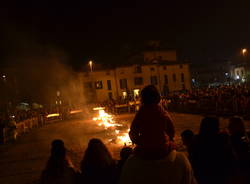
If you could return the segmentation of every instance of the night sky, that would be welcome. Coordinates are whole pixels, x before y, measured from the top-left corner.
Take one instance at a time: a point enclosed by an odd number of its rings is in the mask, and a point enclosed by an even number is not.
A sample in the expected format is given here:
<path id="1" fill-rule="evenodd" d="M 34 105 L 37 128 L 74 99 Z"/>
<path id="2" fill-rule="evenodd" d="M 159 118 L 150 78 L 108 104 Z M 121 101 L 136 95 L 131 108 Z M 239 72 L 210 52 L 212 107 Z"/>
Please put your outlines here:
<path id="1" fill-rule="evenodd" d="M 29 1 L 11 0 L 7 3 L 1 4 L 0 10 L 1 30 L 0 29 L 1 41 L 0 46 L 1 50 L 0 55 L 1 63 L 9 63 L 14 62 L 13 57 L 17 59 L 26 55 L 44 54 L 50 48 L 63 52 L 67 57 L 67 63 L 76 68 L 91 59 L 99 63 L 107 63 L 126 62 L 126 58 L 129 54 L 141 50 L 149 40 L 160 40 L 165 47 L 178 49 L 179 58 L 198 63 L 205 62 L 216 59 L 221 60 L 228 59 L 237 54 L 242 47 L 248 47 L 250 42 L 250 5 L 249 1 L 226 1 L 222 0 L 212 1 L 148 1 L 125 1 L 121 0 L 113 1 L 105 0 L 79 1 L 51 1 L 49 2 L 37 0 Z"/>

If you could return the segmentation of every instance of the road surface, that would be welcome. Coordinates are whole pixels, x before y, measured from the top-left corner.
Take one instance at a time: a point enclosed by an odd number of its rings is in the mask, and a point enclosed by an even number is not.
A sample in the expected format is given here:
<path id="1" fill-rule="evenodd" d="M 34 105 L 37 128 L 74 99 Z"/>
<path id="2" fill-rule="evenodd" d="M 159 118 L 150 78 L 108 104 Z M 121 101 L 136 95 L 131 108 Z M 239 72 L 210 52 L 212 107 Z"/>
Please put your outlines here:
<path id="1" fill-rule="evenodd" d="M 55 122 L 41 128 L 34 129 L 27 134 L 22 136 L 15 142 L 0 146 L 0 184 L 23 184 L 34 183 L 39 177 L 45 165 L 50 153 L 50 145 L 53 139 L 63 139 L 68 150 L 68 154 L 72 160 L 72 161 L 78 168 L 89 139 L 94 138 L 100 138 L 107 143 L 111 138 L 108 131 L 102 128 L 97 126 L 93 120 L 88 120 L 77 119 L 73 120 L 69 120 L 60 122 Z M 174 121 L 177 132 L 176 140 L 178 141 L 179 139 L 180 132 L 186 129 L 190 129 L 197 133 L 199 127 L 200 121 L 202 117 L 198 115 L 177 114 L 173 113 L 171 115 Z M 125 125 L 129 126 L 130 123 L 134 116 L 132 113 L 128 115 L 121 115 L 116 117 L 118 121 L 122 121 Z M 109 143 L 108 146 L 115 158 L 118 158 L 119 151 L 122 145 L 111 143 Z M 222 118 L 222 128 L 227 127 L 227 120 Z"/>

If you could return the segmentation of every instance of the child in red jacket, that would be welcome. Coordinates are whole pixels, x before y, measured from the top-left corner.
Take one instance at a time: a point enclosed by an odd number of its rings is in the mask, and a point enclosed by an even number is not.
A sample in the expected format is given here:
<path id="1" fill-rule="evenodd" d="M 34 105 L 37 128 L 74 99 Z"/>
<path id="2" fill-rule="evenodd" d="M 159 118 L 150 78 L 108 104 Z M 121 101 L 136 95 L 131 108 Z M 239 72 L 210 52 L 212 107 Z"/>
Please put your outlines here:
<path id="1" fill-rule="evenodd" d="M 148 85 L 141 92 L 141 100 L 142 104 L 131 125 L 129 134 L 131 139 L 134 144 L 136 144 L 135 153 L 136 154 L 142 157 L 151 159 L 157 159 L 162 158 L 168 154 L 173 148 L 173 144 L 172 144 L 175 133 L 174 125 L 168 113 L 163 108 L 159 103 L 160 101 L 160 95 L 156 87 L 152 85 Z"/>

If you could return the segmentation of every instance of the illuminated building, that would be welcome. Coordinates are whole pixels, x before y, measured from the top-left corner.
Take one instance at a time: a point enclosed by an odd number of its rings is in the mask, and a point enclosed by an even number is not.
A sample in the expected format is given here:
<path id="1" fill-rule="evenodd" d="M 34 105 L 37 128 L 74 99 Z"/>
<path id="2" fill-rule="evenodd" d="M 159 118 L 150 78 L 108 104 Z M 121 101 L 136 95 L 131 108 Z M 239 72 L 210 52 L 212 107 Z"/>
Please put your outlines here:
<path id="1" fill-rule="evenodd" d="M 189 63 L 182 63 L 173 60 L 176 59 L 175 52 L 171 52 L 169 56 L 174 59 L 171 61 L 166 59 L 166 57 L 160 57 L 160 55 L 157 55 L 157 59 L 153 58 L 154 52 L 151 52 L 151 56 L 149 52 L 146 55 L 144 52 L 144 63 L 140 64 L 133 64 L 125 66 L 120 66 L 115 68 L 109 69 L 98 69 L 91 71 L 81 73 L 81 83 L 83 86 L 83 91 L 85 98 L 88 102 L 101 102 L 110 99 L 117 99 L 134 98 L 138 97 L 141 90 L 144 86 L 152 84 L 156 86 L 163 96 L 167 94 L 167 93 L 176 91 L 187 90 L 191 89 L 191 80 L 189 68 Z M 161 53 L 165 53 L 162 50 Z"/>

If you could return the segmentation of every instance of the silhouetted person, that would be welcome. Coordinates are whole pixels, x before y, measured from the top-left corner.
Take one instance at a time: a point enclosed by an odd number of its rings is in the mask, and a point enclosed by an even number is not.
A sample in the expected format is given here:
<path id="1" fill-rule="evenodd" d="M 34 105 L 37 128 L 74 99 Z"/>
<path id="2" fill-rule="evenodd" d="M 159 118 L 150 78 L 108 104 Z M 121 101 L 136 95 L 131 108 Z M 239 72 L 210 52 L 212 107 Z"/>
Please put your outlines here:
<path id="1" fill-rule="evenodd" d="M 150 158 L 157 159 L 162 158 L 168 154 L 171 150 L 170 142 L 173 141 L 174 135 L 175 135 L 175 131 L 173 123 L 168 113 L 159 105 L 160 99 L 160 95 L 158 91 L 155 86 L 149 85 L 144 88 L 141 92 L 141 101 L 142 105 L 136 115 L 131 125 L 129 135 L 133 143 L 136 144 L 135 154 L 139 155 L 145 158 Z"/>
<path id="2" fill-rule="evenodd" d="M 81 162 L 81 170 L 82 174 L 81 179 L 81 183 L 86 184 L 84 183 L 99 184 L 101 183 L 106 184 L 111 184 L 115 182 L 115 162 L 112 157 L 110 152 L 109 152 L 107 148 L 101 140 L 94 138 L 96 139 L 91 139 L 89 142 L 82 161 Z"/>
<path id="3" fill-rule="evenodd" d="M 195 176 L 199 184 L 222 184 L 227 183 L 232 180 L 235 175 L 236 160 L 231 147 L 229 143 L 229 137 L 224 135 L 219 134 L 219 119 L 215 117 L 204 117 L 201 122 L 199 134 L 195 138 L 190 150 L 190 157 L 194 171 Z"/>
<path id="4" fill-rule="evenodd" d="M 250 171 L 250 141 L 248 133 L 246 131 L 244 123 L 242 119 L 238 117 L 233 117 L 229 119 L 229 124 L 228 128 L 229 128 L 231 144 L 232 144 L 234 152 L 236 153 L 239 164 L 240 170 L 240 178 L 244 179 L 245 184 L 246 183 L 250 183 L 250 175 L 249 177 Z"/>
<path id="5" fill-rule="evenodd" d="M 191 130 L 187 129 L 188 130 L 184 130 L 181 134 L 182 142 L 183 142 L 183 146 L 181 150 L 179 151 L 185 152 L 189 158 L 189 156 L 190 148 L 193 142 L 194 134 Z"/>
<path id="6" fill-rule="evenodd" d="M 186 156 L 182 153 L 178 152 L 175 150 L 171 150 L 167 155 L 160 159 L 145 159 L 141 157 L 136 155 L 131 155 L 125 163 L 122 169 L 120 180 L 119 184 L 195 184 L 197 183 L 193 174 L 193 171 L 190 163 Z"/>
<path id="7" fill-rule="evenodd" d="M 128 158 L 133 154 L 133 149 L 130 147 L 123 147 L 121 151 L 120 152 L 120 159 L 117 164 L 116 168 L 117 172 L 116 170 L 117 179 L 115 180 L 119 181 L 120 175 L 123 167 Z"/>
<path id="8" fill-rule="evenodd" d="M 41 184 L 72 184 L 76 182 L 76 173 L 72 164 L 69 159 L 66 158 L 66 150 L 64 146 L 64 142 L 61 140 L 54 140 L 52 143 L 51 155 L 48 161 L 45 169 L 42 173 L 41 180 Z"/>

